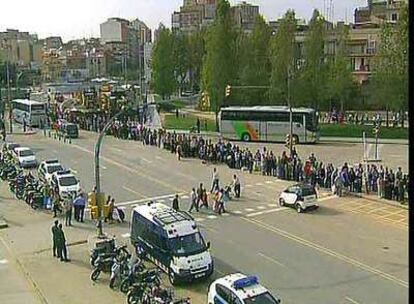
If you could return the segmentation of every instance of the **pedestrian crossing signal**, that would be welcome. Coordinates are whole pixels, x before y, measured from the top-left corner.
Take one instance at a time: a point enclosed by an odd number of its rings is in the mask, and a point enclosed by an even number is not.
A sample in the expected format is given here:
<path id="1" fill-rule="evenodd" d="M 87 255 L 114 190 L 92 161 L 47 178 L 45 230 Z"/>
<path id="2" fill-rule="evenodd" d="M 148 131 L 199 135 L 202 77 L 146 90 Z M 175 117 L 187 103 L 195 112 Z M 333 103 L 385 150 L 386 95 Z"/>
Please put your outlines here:
<path id="1" fill-rule="evenodd" d="M 286 145 L 284 146 L 289 147 L 290 147 L 290 136 L 288 133 L 286 136 L 286 141 L 285 139 Z"/>
<path id="2" fill-rule="evenodd" d="M 226 87 L 225 96 L 228 97 L 231 95 L 231 89 L 232 89 L 230 85 L 227 85 Z"/>

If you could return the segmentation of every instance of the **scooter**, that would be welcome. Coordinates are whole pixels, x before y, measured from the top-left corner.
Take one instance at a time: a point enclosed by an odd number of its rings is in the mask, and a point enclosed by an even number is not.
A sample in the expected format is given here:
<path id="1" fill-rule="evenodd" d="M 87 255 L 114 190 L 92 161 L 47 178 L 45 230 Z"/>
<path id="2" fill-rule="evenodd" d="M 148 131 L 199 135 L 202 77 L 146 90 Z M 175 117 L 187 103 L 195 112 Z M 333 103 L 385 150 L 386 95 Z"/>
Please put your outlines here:
<path id="1" fill-rule="evenodd" d="M 114 262 L 111 268 L 111 273 L 109 286 L 112 290 L 113 289 L 118 278 L 120 278 L 124 277 L 128 275 L 128 261 L 130 257 L 130 255 L 126 257 L 116 257 L 114 258 Z"/>

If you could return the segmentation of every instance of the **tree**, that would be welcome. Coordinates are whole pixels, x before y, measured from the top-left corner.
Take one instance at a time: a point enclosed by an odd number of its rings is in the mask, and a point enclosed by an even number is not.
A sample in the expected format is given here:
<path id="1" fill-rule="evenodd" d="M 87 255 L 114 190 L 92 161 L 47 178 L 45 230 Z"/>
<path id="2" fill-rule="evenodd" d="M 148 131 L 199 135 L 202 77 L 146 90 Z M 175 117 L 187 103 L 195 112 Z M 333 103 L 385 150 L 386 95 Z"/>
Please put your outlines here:
<path id="1" fill-rule="evenodd" d="M 326 38 L 326 26 L 325 19 L 320 15 L 319 11 L 315 9 L 309 24 L 309 28 L 304 43 L 304 65 L 303 70 L 300 76 L 302 85 L 304 87 L 303 94 L 304 100 L 301 101 L 306 105 L 316 108 L 319 108 L 319 104 L 323 96 L 323 91 L 321 89 L 325 82 L 326 69 L 325 52 L 324 46 Z"/>
<path id="2" fill-rule="evenodd" d="M 188 50 L 188 42 L 187 38 L 183 33 L 178 31 L 174 31 L 172 35 L 173 41 L 174 74 L 177 86 L 179 90 L 179 96 L 184 89 L 184 85 L 187 77 L 187 73 L 189 69 Z"/>
<path id="3" fill-rule="evenodd" d="M 271 29 L 262 16 L 257 16 L 252 34 L 247 36 L 241 35 L 242 39 L 239 39 L 239 46 L 241 57 L 238 63 L 240 68 L 239 76 L 241 85 L 244 86 L 269 86 L 270 69 L 269 49 L 269 43 L 271 35 Z M 251 89 L 247 90 L 243 90 L 240 95 L 247 105 L 262 104 L 268 104 L 268 91 L 264 89 Z"/>
<path id="4" fill-rule="evenodd" d="M 292 10 L 288 10 L 281 21 L 280 25 L 275 37 L 271 39 L 270 46 L 271 67 L 270 86 L 270 97 L 276 105 L 283 101 L 288 105 L 288 75 L 290 75 L 290 79 L 293 80 L 291 75 L 293 75 L 292 70 L 295 68 L 297 59 L 297 46 L 295 42 L 295 35 L 297 23 L 295 16 L 295 12 Z"/>
<path id="5" fill-rule="evenodd" d="M 374 61 L 375 64 L 373 72 L 372 83 L 372 92 L 375 100 L 388 110 L 406 110 L 408 107 L 408 21 L 408 6 L 404 4 L 401 9 L 399 19 L 395 25 L 390 23 L 384 23 L 381 30 L 381 40 L 379 50 Z"/>
<path id="6" fill-rule="evenodd" d="M 216 14 L 216 18 L 213 24 L 208 28 L 206 36 L 206 55 L 204 61 L 202 78 L 203 88 L 208 94 L 210 101 L 210 107 L 216 114 L 216 119 L 224 98 L 226 85 L 231 84 L 235 77 L 236 72 L 234 51 L 235 47 L 236 35 L 233 26 L 232 19 L 230 15 L 230 3 L 226 0 L 219 0 L 217 5 Z"/>
<path id="7" fill-rule="evenodd" d="M 203 31 L 199 31 L 192 34 L 188 37 L 188 55 L 189 75 L 190 89 L 197 93 L 200 89 L 201 74 L 203 62 L 203 58 L 205 54 L 204 38 L 205 32 Z"/>
<path id="8" fill-rule="evenodd" d="M 332 106 L 332 102 L 339 102 L 341 111 L 345 111 L 345 103 L 349 108 L 351 102 L 352 92 L 355 91 L 356 85 L 352 77 L 352 70 L 349 62 L 348 51 L 346 43 L 348 36 L 349 28 L 344 26 L 336 29 L 336 36 L 337 38 L 335 46 L 335 54 L 332 56 L 327 58 L 328 62 L 327 73 L 326 89 L 324 90 L 326 93 L 325 99 L 330 102 L 328 107 L 327 105 L 324 109 L 331 110 Z"/>
<path id="9" fill-rule="evenodd" d="M 168 97 L 174 92 L 175 88 L 176 81 L 174 75 L 173 41 L 172 34 L 170 30 L 162 26 L 160 26 L 158 37 L 155 43 L 153 52 L 152 69 L 152 79 L 154 91 L 162 96 L 163 100 Z"/>

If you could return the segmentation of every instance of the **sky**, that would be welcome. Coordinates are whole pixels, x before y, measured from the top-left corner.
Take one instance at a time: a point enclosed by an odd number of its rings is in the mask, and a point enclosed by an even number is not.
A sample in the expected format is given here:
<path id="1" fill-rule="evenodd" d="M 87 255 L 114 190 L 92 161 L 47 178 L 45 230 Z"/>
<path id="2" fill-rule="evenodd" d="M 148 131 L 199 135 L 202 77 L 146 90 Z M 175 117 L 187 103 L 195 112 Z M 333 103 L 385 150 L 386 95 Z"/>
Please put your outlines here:
<path id="1" fill-rule="evenodd" d="M 174 10 L 178 11 L 184 0 L 0 0 L 1 4 L 0 15 L 0 32 L 9 29 L 16 29 L 38 34 L 39 38 L 44 38 L 50 36 L 61 36 L 64 41 L 86 37 L 99 37 L 99 24 L 103 22 L 110 17 L 120 17 L 128 19 L 138 18 L 146 23 L 150 28 L 155 29 L 161 21 L 170 28 L 171 22 L 171 15 Z M 282 16 L 290 8 L 295 10 L 298 17 L 309 19 L 314 8 L 318 8 L 322 13 L 324 9 L 324 2 L 330 2 L 330 0 L 248 0 L 247 2 L 260 6 L 260 12 L 268 20 L 273 20 Z M 332 0 L 334 13 L 334 20 L 341 20 L 352 22 L 354 8 L 366 5 L 367 0 Z M 239 0 L 230 0 L 231 4 L 239 3 Z"/>

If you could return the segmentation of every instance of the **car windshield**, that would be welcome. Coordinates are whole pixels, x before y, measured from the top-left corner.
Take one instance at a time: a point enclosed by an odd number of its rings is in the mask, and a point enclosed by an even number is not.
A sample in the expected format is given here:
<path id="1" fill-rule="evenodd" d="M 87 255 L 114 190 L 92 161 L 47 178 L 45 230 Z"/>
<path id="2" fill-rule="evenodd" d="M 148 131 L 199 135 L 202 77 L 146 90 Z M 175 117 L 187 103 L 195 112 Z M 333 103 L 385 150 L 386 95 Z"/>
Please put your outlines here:
<path id="1" fill-rule="evenodd" d="M 197 254 L 205 251 L 206 247 L 205 243 L 200 233 L 199 232 L 184 236 L 180 236 L 169 240 L 171 249 L 175 255 L 180 256 L 185 256 Z"/>
<path id="2" fill-rule="evenodd" d="M 47 167 L 47 171 L 50 175 L 51 174 L 55 172 L 63 170 L 63 167 L 60 165 L 52 165 L 54 166 L 49 166 Z"/>
<path id="3" fill-rule="evenodd" d="M 77 185 L 78 182 L 74 176 L 66 176 L 68 177 L 63 177 L 59 179 L 59 184 L 62 186 L 72 186 Z"/>
<path id="4" fill-rule="evenodd" d="M 34 155 L 32 151 L 30 150 L 23 150 L 19 152 L 20 157 L 34 156 L 32 155 Z"/>
<path id="5" fill-rule="evenodd" d="M 247 304 L 276 304 L 280 303 L 268 292 L 264 292 L 266 293 L 263 293 L 247 299 L 244 299 L 244 303 Z"/>

